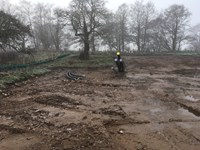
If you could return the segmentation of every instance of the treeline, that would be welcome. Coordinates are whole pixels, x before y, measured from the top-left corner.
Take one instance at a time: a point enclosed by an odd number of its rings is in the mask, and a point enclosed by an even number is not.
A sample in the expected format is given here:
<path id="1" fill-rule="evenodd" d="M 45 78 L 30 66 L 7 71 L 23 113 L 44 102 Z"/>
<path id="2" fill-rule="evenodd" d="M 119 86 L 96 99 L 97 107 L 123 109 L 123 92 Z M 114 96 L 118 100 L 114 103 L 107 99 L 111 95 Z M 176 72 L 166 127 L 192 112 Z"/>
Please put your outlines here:
<path id="1" fill-rule="evenodd" d="M 8 49 L 13 49 L 19 51 L 25 51 L 33 49 L 51 50 L 52 49 L 56 50 L 73 49 L 78 49 L 83 50 L 81 57 L 84 59 L 88 59 L 89 55 L 89 51 L 106 50 L 116 50 L 132 52 L 134 51 L 145 52 L 157 52 L 170 51 L 172 52 L 181 51 L 185 49 L 194 50 L 198 50 L 198 46 L 200 41 L 199 34 L 193 34 L 189 31 L 189 27 L 191 12 L 183 5 L 172 5 L 161 12 L 158 12 L 152 2 L 145 3 L 142 1 L 137 1 L 131 5 L 123 4 L 118 8 L 116 12 L 112 12 L 105 7 L 105 0 L 72 0 L 67 8 L 56 8 L 49 4 L 45 4 L 41 3 L 33 4 L 27 1 L 22 1 L 17 5 L 12 5 L 4 0 L 0 0 L 0 49 L 5 51 Z"/>

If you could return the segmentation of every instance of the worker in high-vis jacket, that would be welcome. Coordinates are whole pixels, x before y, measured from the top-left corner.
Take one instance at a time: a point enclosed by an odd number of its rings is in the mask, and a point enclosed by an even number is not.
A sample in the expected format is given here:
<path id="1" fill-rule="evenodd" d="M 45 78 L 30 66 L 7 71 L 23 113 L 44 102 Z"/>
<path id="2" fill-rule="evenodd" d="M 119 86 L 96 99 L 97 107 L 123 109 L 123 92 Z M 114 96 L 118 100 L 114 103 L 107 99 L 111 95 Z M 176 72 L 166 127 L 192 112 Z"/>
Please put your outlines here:
<path id="1" fill-rule="evenodd" d="M 119 72 L 124 72 L 125 70 L 124 66 L 124 62 L 121 57 L 120 54 L 119 50 L 116 54 L 118 56 L 114 59 L 117 66 Z"/>

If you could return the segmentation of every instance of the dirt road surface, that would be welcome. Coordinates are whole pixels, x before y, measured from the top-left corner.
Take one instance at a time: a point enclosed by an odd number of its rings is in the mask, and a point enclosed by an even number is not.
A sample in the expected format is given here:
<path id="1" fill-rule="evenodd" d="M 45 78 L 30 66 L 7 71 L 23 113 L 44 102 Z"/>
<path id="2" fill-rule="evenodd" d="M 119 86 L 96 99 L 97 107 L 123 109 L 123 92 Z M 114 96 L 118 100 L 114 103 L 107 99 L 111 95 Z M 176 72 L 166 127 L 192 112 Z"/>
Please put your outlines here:
<path id="1" fill-rule="evenodd" d="M 110 68 L 100 68 L 72 69 L 64 68 L 56 69 L 46 75 L 15 84 L 0 93 L 0 150 L 200 150 L 200 57 L 184 56 L 128 56 L 125 58 L 127 69 L 124 75 L 115 74 Z M 79 74 L 87 75 L 84 80 L 76 81 L 71 81 L 66 78 L 65 74 L 71 70 Z"/>

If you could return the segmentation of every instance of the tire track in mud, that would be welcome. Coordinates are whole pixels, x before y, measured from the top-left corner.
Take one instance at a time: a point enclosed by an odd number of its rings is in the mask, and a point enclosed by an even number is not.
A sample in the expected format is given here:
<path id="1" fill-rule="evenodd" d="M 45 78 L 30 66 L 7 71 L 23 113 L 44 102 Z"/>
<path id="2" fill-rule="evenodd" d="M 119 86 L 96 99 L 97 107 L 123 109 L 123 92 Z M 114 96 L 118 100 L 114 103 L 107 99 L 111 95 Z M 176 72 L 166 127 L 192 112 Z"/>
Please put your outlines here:
<path id="1" fill-rule="evenodd" d="M 24 111 L 18 112 L 18 113 L 16 118 L 12 118 L 14 122 L 19 122 L 22 126 L 25 122 L 26 126 L 24 127 L 28 130 L 21 130 L 15 127 L 13 127 L 2 125 L 0 127 L 3 130 L 9 130 L 11 135 L 13 134 L 20 133 L 20 134 L 25 133 L 32 131 L 34 133 L 35 133 L 39 134 L 43 136 L 47 136 L 50 141 L 51 139 L 51 142 L 49 142 L 45 143 L 53 146 L 51 147 L 65 148 L 69 147 L 69 149 L 74 149 L 88 147 L 94 147 L 93 144 L 96 143 L 98 144 L 95 140 L 99 141 L 99 146 L 106 142 L 105 146 L 106 145 L 110 145 L 109 144 L 104 136 L 103 138 L 103 135 L 101 139 L 99 139 L 100 135 L 101 132 L 97 131 L 97 136 L 96 133 L 91 133 L 91 129 L 87 131 L 87 128 L 84 127 L 88 125 L 84 125 L 72 124 L 67 125 L 67 124 L 62 127 L 58 127 L 53 124 L 49 124 L 45 123 L 42 121 L 39 120 L 41 119 L 35 118 L 36 119 L 31 118 L 31 115 L 36 115 L 40 117 L 43 116 L 49 115 L 49 112 L 42 111 L 40 110 L 36 110 L 30 111 L 30 108 L 26 111 L 22 110 Z M 65 144 L 61 144 L 63 141 L 66 142 L 66 139 L 71 139 L 70 142 L 73 141 L 73 145 L 69 146 Z M 85 132 L 81 132 L 80 128 L 84 129 L 85 131 L 90 133 L 88 134 L 83 133 Z M 77 135 L 79 138 L 83 137 L 82 143 L 81 141 L 77 141 Z M 13 116 L 15 114 L 9 114 L 9 116 Z M 46 130 L 47 134 L 43 132 Z M 56 116 L 60 114 L 55 114 L 55 116 Z M 64 133 L 61 135 L 60 137 L 60 133 Z M 84 139 L 88 139 L 89 140 L 84 140 Z M 75 104 L 77 103 L 73 103 L 71 104 Z M 55 136 L 57 140 L 55 140 Z M 96 137 L 94 137 L 95 134 Z M 3 138 L 4 139 L 7 137 Z M 1 143 L 0 146 L 1 148 Z M 82 145 L 80 146 L 77 145 Z"/>
<path id="2" fill-rule="evenodd" d="M 191 139 L 193 139 L 197 141 L 199 144 L 200 142 L 200 138 L 198 137 L 197 137 L 189 132 L 181 128 L 179 128 L 177 129 L 185 135 L 189 137 L 191 137 Z"/>
<path id="3" fill-rule="evenodd" d="M 37 127 L 42 128 L 47 127 L 52 129 L 53 127 L 56 128 L 53 123 L 45 122 L 46 117 L 50 117 L 48 116 L 51 115 L 51 117 L 59 117 L 63 114 L 60 113 L 50 114 L 50 112 L 48 111 L 33 109 L 36 108 L 37 108 L 38 104 L 48 105 L 60 108 L 68 108 L 73 109 L 77 106 L 75 105 L 80 105 L 80 103 L 74 100 L 67 97 L 61 96 L 62 95 L 50 94 L 52 95 L 47 95 L 46 97 L 42 95 L 38 96 L 30 97 L 26 99 L 23 99 L 23 101 L 7 101 L 6 100 L 5 105 L 7 106 L 3 108 L 7 110 L 7 111 L 0 111 L 1 117 L 4 117 L 4 119 L 10 119 L 14 121 L 15 122 L 24 123 L 26 124 L 26 128 L 32 129 Z M 58 100 L 54 102 L 55 97 L 56 98 L 58 98 Z M 66 104 L 61 103 L 59 102 L 66 102 Z M 49 97 L 51 101 L 48 101 L 49 99 Z M 71 106 L 66 106 L 69 104 Z M 47 98 L 47 101 L 44 99 Z M 62 109 L 60 109 L 61 111 L 62 113 Z M 7 104 L 8 104 L 9 102 L 9 106 Z M 74 106 L 74 108 L 71 107 Z"/>
<path id="4" fill-rule="evenodd" d="M 156 139 L 159 139 L 161 143 L 168 144 L 167 148 L 179 149 L 181 139 L 181 135 L 185 135 L 186 139 L 193 138 L 191 139 L 199 138 L 196 136 L 192 137 L 191 135 L 178 132 L 177 123 L 181 123 L 200 122 L 197 120 L 178 120 L 177 118 L 173 118 L 171 120 L 164 118 L 163 123 L 159 117 L 151 118 L 149 110 L 141 109 L 147 106 L 142 102 L 147 94 L 157 97 L 164 96 L 155 94 L 148 91 L 148 87 L 154 82 L 154 77 L 139 80 L 138 78 L 123 78 L 124 82 L 120 81 L 116 78 L 111 78 L 111 75 L 108 75 L 101 80 L 98 72 L 96 73 L 88 73 L 89 78 L 85 80 L 73 82 L 66 80 L 63 75 L 65 71 L 62 71 L 58 73 L 53 73 L 32 81 L 26 85 L 17 88 L 17 93 L 21 93 L 22 97 L 28 95 L 30 97 L 20 102 L 0 101 L 2 108 L 1 114 L 15 122 L 10 124 L 10 128 L 20 126 L 17 128 L 22 129 L 26 132 L 32 132 L 45 137 L 44 143 L 50 147 L 44 149 L 96 149 L 113 149 L 117 150 L 125 149 L 123 145 L 129 142 L 133 138 L 137 142 L 127 149 L 135 149 L 139 150 L 146 149 L 153 149 L 152 145 L 158 145 Z M 125 102 L 130 102 L 132 106 L 137 105 L 131 109 L 138 108 L 135 112 L 140 112 L 133 115 L 133 110 L 127 112 L 122 104 L 118 104 L 122 101 Z M 169 103 L 173 101 L 170 96 L 165 100 L 165 102 L 161 108 L 179 104 L 176 103 Z M 164 126 L 163 130 L 159 128 L 161 135 L 155 134 L 154 125 L 159 126 Z M 130 128 L 131 133 L 127 132 L 122 127 Z M 143 115 L 147 115 L 147 119 L 139 118 Z M 114 136 L 118 137 L 119 143 L 114 137 Z M 26 89 L 26 93 L 23 93 L 23 89 Z M 14 91 L 12 97 L 14 97 L 16 93 Z M 11 130 L 10 136 L 14 136 Z M 38 80 L 41 83 L 35 84 Z M 173 142 L 173 138 L 175 138 L 176 142 Z M 147 105 L 153 105 L 151 102 Z M 197 145 L 200 143 L 197 139 Z M 145 74 L 143 78 L 144 78 L 148 75 Z M 57 76 L 60 78 L 52 77 L 53 76 Z M 31 88 L 28 84 L 32 84 Z M 124 136 L 127 139 L 123 140 Z M 6 125 L 2 127 L 7 128 Z M 168 113 L 169 109 L 165 112 Z M 124 132 L 118 132 L 122 130 Z"/>
<path id="5" fill-rule="evenodd" d="M 200 117 L 200 110 L 191 106 L 188 106 L 188 105 L 181 102 L 176 102 L 177 104 L 178 105 L 184 108 L 185 109 L 186 109 L 193 114 L 198 117 Z"/>
<path id="6" fill-rule="evenodd" d="M 32 105 L 34 105 L 34 103 L 30 100 L 25 99 L 24 101 L 16 101 L 12 100 L 12 101 L 7 100 L 3 102 L 0 102 L 0 108 L 8 110 L 13 110 L 17 111 L 17 109 L 19 109 L 29 107 Z M 0 112 L 2 111 L 1 109 Z"/>
<path id="7" fill-rule="evenodd" d="M 138 125 L 149 124 L 152 122 L 145 120 L 137 120 L 129 118 L 125 118 L 127 119 L 112 119 L 106 120 L 102 123 L 107 127 L 114 127 L 118 126 L 131 124 L 132 125 Z"/>
<path id="8" fill-rule="evenodd" d="M 43 95 L 35 97 L 33 100 L 34 101 L 37 103 L 47 105 L 58 107 L 65 108 L 70 108 L 74 109 L 79 105 L 85 105 L 81 103 L 82 102 L 77 101 L 74 99 L 64 96 L 56 94 L 49 94 L 47 95 Z"/>

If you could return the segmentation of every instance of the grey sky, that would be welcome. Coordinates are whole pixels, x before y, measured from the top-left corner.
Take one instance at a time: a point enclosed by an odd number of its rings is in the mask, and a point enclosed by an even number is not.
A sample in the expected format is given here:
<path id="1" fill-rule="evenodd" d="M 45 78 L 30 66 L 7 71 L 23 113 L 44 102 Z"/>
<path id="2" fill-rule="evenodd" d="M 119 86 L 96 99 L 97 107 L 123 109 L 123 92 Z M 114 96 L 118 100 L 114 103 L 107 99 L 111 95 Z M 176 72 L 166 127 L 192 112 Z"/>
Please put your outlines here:
<path id="1" fill-rule="evenodd" d="M 152 1 L 154 3 L 157 10 L 162 10 L 173 4 L 184 4 L 190 11 L 192 13 L 191 22 L 192 25 L 195 25 L 200 23 L 200 11 L 199 7 L 200 5 L 200 1 L 198 0 L 144 0 L 144 2 Z M 131 4 L 135 2 L 137 0 L 106 0 L 107 2 L 106 6 L 110 9 L 114 11 L 118 8 L 118 6 L 124 3 Z M 29 0 L 30 1 L 33 3 L 42 2 L 47 3 L 51 3 L 56 5 L 57 6 L 63 7 L 67 7 L 69 3 L 72 0 L 32 0 L 33 1 Z M 15 4 L 19 2 L 21 0 L 10 0 L 11 3 L 15 3 Z"/>

